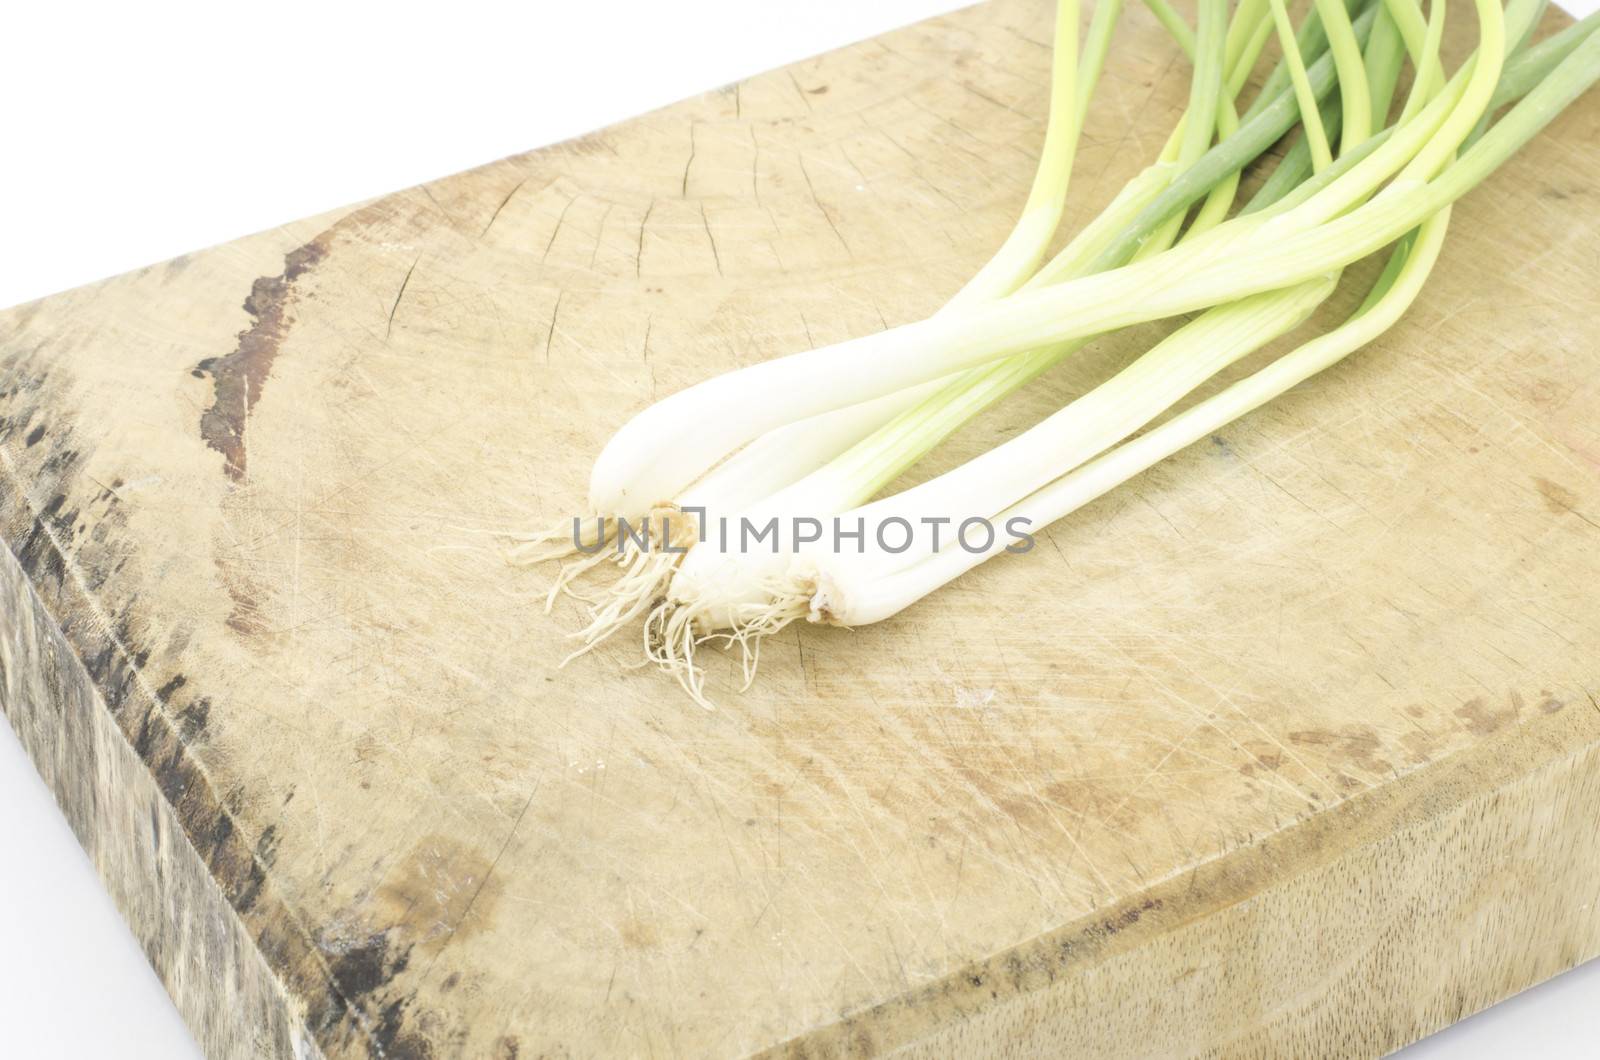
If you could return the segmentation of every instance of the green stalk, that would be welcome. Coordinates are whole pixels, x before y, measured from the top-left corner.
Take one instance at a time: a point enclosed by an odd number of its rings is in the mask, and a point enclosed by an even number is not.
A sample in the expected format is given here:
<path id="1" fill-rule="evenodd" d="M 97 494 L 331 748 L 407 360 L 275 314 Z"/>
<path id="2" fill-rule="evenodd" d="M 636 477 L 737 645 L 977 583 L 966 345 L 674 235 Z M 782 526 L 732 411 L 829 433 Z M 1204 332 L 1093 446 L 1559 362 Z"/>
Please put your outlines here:
<path id="1" fill-rule="evenodd" d="M 1542 41 L 1527 48 L 1522 54 L 1519 61 L 1508 64 L 1491 107 L 1496 109 L 1528 92 L 1544 77 L 1548 70 L 1566 58 L 1600 27 L 1600 10 Z"/>
<path id="2" fill-rule="evenodd" d="M 1431 97 L 1436 86 L 1444 83 L 1443 69 L 1439 59 L 1445 21 L 1448 5 L 1442 0 L 1432 0 L 1421 45 L 1425 59 L 1416 79 L 1411 93 L 1396 123 L 1401 126 L 1414 117 L 1423 102 Z"/>
<path id="3" fill-rule="evenodd" d="M 1538 0 L 1533 6 L 1526 24 L 1521 33 L 1515 36 L 1511 43 L 1508 54 L 1515 54 L 1525 49 L 1536 31 L 1539 23 L 1548 9 L 1549 0 Z"/>
<path id="4" fill-rule="evenodd" d="M 1504 13 L 1496 0 L 1476 0 L 1480 31 L 1480 45 L 1439 93 L 1421 106 L 1427 92 L 1422 81 L 1415 85 L 1403 111 L 1415 111 L 1415 118 L 1397 123 L 1392 136 L 1354 167 L 1344 179 L 1317 190 L 1315 194 L 1283 210 L 1278 228 L 1308 228 L 1345 213 L 1372 194 L 1379 184 L 1399 171 L 1388 196 L 1432 178 L 1461 145 L 1491 104 L 1505 62 L 1508 40 L 1520 40 L 1539 9 L 1539 0 L 1513 0 Z M 1438 34 L 1430 33 L 1430 47 Z"/>
<path id="5" fill-rule="evenodd" d="M 1600 78 L 1600 13 L 1594 14 L 1541 43 L 1528 48 L 1529 34 L 1543 13 L 1541 3 L 1517 18 L 1526 24 L 1512 39 L 1512 55 L 1489 106 L 1494 109 L 1527 93 L 1528 98 L 1494 129 L 1495 140 L 1478 152 L 1476 147 L 1487 137 L 1482 123 L 1467 138 L 1468 155 L 1445 171 L 1458 174 L 1448 185 L 1435 180 L 1435 196 L 1451 194 L 1483 178 Z M 1370 327 L 1357 335 L 1331 335 L 1311 349 L 1303 347 L 1136 440 L 1143 453 L 1100 458 L 1127 466 L 1125 478 L 1167 454 L 1205 436 L 1321 370 L 1373 338 Z M 1383 319 L 1385 329 L 1412 303 L 1436 261 L 1448 222 L 1449 204 L 1420 225 L 1400 238 L 1369 293 L 1350 318 L 1352 323 L 1371 314 Z M 1567 61 L 1585 43 L 1587 56 Z M 1093 476 L 1092 464 L 1080 471 Z"/>
<path id="6" fill-rule="evenodd" d="M 1349 17 L 1340 0 L 1314 0 L 1329 35 L 1330 47 L 1339 81 L 1344 131 L 1341 146 L 1341 153 L 1363 140 L 1371 133 L 1371 92 L 1362 52 L 1362 43 L 1356 38 Z"/>
<path id="7" fill-rule="evenodd" d="M 1297 47 L 1292 25 L 1285 0 L 1271 0 L 1271 8 L 1292 83 L 1300 117 L 1310 149 L 1314 170 L 1321 171 L 1332 161 L 1331 149 L 1321 121 L 1317 96 L 1313 89 L 1303 58 Z"/>
<path id="8" fill-rule="evenodd" d="M 1463 97 L 1480 95 L 1486 82 L 1491 90 L 1503 56 L 1504 18 L 1497 0 L 1476 0 L 1479 13 L 1481 46 L 1450 81 L 1411 118 L 1401 120 L 1385 143 L 1355 166 L 1343 178 L 1320 189 L 1316 194 L 1280 211 L 1278 230 L 1308 229 L 1343 214 L 1367 200 L 1386 181 L 1408 168 L 1418 155 L 1422 154 L 1441 132 L 1460 123 Z M 1415 85 L 1404 109 L 1409 111 L 1426 96 L 1421 84 Z M 1413 185 L 1427 178 L 1412 168 Z M 1479 62 L 1486 51 L 1491 55 L 1487 62 Z"/>
<path id="9" fill-rule="evenodd" d="M 1101 0 L 1097 4 L 1084 40 L 1079 62 L 1076 96 L 1075 136 L 1080 136 L 1086 121 L 1088 108 L 1108 54 L 1112 36 L 1123 8 L 1124 0 Z"/>
<path id="10" fill-rule="evenodd" d="M 1385 127 L 1387 116 L 1407 54 L 1403 39 L 1392 17 L 1386 9 L 1380 9 L 1367 43 L 1363 58 L 1369 79 L 1372 102 L 1370 120 L 1372 129 L 1379 130 Z"/>
<path id="11" fill-rule="evenodd" d="M 1328 48 L 1328 38 L 1318 10 L 1313 6 L 1295 39 L 1295 48 L 1307 63 L 1312 63 L 1321 58 Z M 1287 89 L 1291 88 L 1290 74 L 1286 61 L 1280 60 L 1266 78 L 1256 99 L 1240 120 L 1246 124 L 1265 106 L 1269 104 Z M 1367 10 L 1376 0 L 1351 0 L 1347 10 L 1354 14 Z"/>
<path id="12" fill-rule="evenodd" d="M 951 306 L 1008 295 L 1036 271 L 1062 215 L 1081 125 L 1080 84 L 1078 66 L 1078 0 L 1060 0 L 1057 11 L 1052 62 L 1050 113 L 1038 166 L 1019 220 L 998 251 L 949 302 Z"/>
<path id="13" fill-rule="evenodd" d="M 1600 34 L 1590 34 L 1518 103 L 1455 161 L 1431 180 L 1379 197 L 1356 211 L 1304 230 L 1290 245 L 1282 243 L 1287 233 L 1265 226 L 1253 233 L 1264 248 L 1252 263 L 1255 268 L 1269 270 L 1287 284 L 1371 252 L 1396 239 L 1476 186 L 1542 129 L 1570 103 L 1600 79 Z M 1183 300 L 1207 298 L 1206 291 L 1240 287 L 1238 269 L 1224 265 L 1196 282 L 1179 297 Z M 1299 221 L 1286 212 L 1272 219 L 1291 231 L 1299 227 Z M 1491 0 L 1481 0 L 1479 9 L 1491 7 L 1497 18 L 1500 10 Z M 1400 140 L 1397 134 L 1375 152 L 1374 156 Z M 1447 89 L 1435 102 L 1448 101 L 1454 94 Z M 1317 205 L 1315 195 L 1301 207 Z"/>
<path id="14" fill-rule="evenodd" d="M 1268 35 L 1271 31 L 1267 0 L 1240 0 L 1233 21 L 1230 25 L 1223 68 L 1229 72 L 1229 82 L 1224 97 L 1237 96 L 1253 68 Z"/>
<path id="15" fill-rule="evenodd" d="M 1190 238 L 1213 228 L 1225 219 L 1233 204 L 1236 197 L 1242 171 L 1234 171 L 1216 184 L 1207 195 L 1188 227 L 1184 238 Z M 1220 138 L 1226 138 L 1238 130 L 1238 119 L 1230 100 L 1224 99 L 1217 121 L 1217 133 Z M 1152 247 L 1154 243 L 1147 243 L 1146 247 Z M 1182 214 L 1176 215 L 1181 222 Z"/>
<path id="16" fill-rule="evenodd" d="M 1600 34 L 1591 32 L 1503 118 L 1492 126 L 1452 165 L 1426 185 L 1418 196 L 1418 209 L 1441 209 L 1477 185 L 1600 79 Z"/>
<path id="17" fill-rule="evenodd" d="M 1234 102 L 1249 75 L 1273 26 L 1267 0 L 1242 0 L 1236 11 L 1236 22 L 1230 29 L 1226 68 L 1232 71 L 1220 100 L 1216 123 L 1217 140 L 1223 141 L 1237 132 L 1240 124 Z M 1223 177 L 1209 192 L 1189 225 L 1184 238 L 1191 238 L 1212 228 L 1225 220 L 1235 201 L 1243 169 Z"/>
<path id="18" fill-rule="evenodd" d="M 1427 51 L 1424 44 L 1427 20 L 1416 0 L 1383 0 L 1385 11 L 1393 19 L 1406 47 L 1414 62 Z M 1424 77 L 1437 77 L 1439 84 L 1443 82 L 1442 70 L 1435 59 L 1434 67 L 1417 69 L 1418 80 Z"/>
<path id="19" fill-rule="evenodd" d="M 1386 8 L 1379 8 L 1367 45 L 1365 62 L 1371 84 L 1373 125 L 1381 130 L 1396 87 L 1405 54 L 1402 38 L 1392 16 Z M 1255 213 L 1278 202 L 1313 175 L 1314 168 L 1310 141 L 1302 135 L 1289 149 L 1257 192 L 1241 211 L 1241 215 Z M 1322 105 L 1322 119 L 1329 135 L 1339 134 L 1343 112 L 1327 99 Z M 1341 153 L 1341 159 L 1349 158 L 1350 151 L 1360 148 L 1348 148 Z M 1397 0 L 1403 4 L 1415 5 L 1415 0 Z M 1422 60 L 1420 54 L 1412 57 L 1414 61 Z M 1348 170 L 1348 163 L 1340 172 Z"/>
<path id="20" fill-rule="evenodd" d="M 1193 63 L 1195 59 L 1197 44 L 1196 36 L 1183 17 L 1164 0 L 1144 0 L 1145 5 L 1173 38 L 1188 59 Z"/>
<path id="21" fill-rule="evenodd" d="M 1228 18 L 1228 0 L 1199 0 L 1199 29 L 1194 42 L 1194 70 L 1189 101 L 1176 160 L 1180 168 L 1187 169 L 1203 157 L 1210 145 L 1215 131 L 1219 105 L 1224 90 Z M 1182 214 L 1175 214 L 1158 228 L 1146 247 L 1163 249 L 1175 240 L 1182 223 Z"/>
<path id="22" fill-rule="evenodd" d="M 1096 262 L 1093 271 L 1104 271 L 1127 262 L 1149 234 L 1174 214 L 1186 210 L 1221 180 L 1252 162 L 1293 127 L 1299 114 L 1293 91 L 1285 88 L 1254 115 L 1241 122 L 1239 131 L 1211 148 L 1194 166 L 1189 168 L 1147 206 L 1136 221 Z M 1332 58 L 1326 54 L 1307 68 L 1312 88 L 1319 97 L 1332 90 L 1336 82 Z M 1376 11 L 1370 7 L 1353 25 L 1359 39 L 1367 36 L 1375 19 Z M 1040 271 L 1045 284 L 1063 278 L 1053 272 L 1053 262 Z"/>
<path id="23" fill-rule="evenodd" d="M 1292 193 L 1295 202 L 1303 200 L 1343 175 L 1384 143 L 1395 130 L 1393 125 L 1380 131 L 1352 153 L 1336 159 L 1330 169 L 1312 177 L 1308 150 L 1299 141 L 1241 213 L 1254 213 L 1275 205 Z M 1491 114 L 1524 96 L 1590 35 L 1600 29 L 1600 13 L 1596 13 L 1538 44 L 1527 48 L 1508 60 L 1487 110 Z M 1437 47 L 1430 49 L 1432 63 L 1437 64 Z"/>

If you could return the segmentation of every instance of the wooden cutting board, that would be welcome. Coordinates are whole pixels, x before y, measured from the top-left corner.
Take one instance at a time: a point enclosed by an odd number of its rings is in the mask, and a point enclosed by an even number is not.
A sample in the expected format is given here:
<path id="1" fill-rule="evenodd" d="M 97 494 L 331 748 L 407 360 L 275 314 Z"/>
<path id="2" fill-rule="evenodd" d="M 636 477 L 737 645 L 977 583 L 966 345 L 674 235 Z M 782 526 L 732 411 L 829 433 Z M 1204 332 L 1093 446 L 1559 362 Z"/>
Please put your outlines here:
<path id="1" fill-rule="evenodd" d="M 631 636 L 558 671 L 578 609 L 540 610 L 546 575 L 505 566 L 494 532 L 542 525 L 580 505 L 589 460 L 630 412 L 709 373 L 921 317 L 936 308 L 996 245 L 1021 204 L 1042 130 L 1050 7 L 1044 0 L 993 0 L 533 153 L 13 309 L 0 316 L 0 576 L 4 709 L 205 1050 L 214 1057 L 436 1058 L 616 1054 L 1376 1055 L 1600 953 L 1600 300 L 1600 95 L 1586 98 L 1460 208 L 1437 276 L 1405 322 L 1372 348 L 1052 528 L 1034 554 L 992 562 L 899 618 L 855 633 L 795 625 L 767 647 L 757 687 L 737 694 L 734 658 L 710 656 L 710 714 L 635 659 Z M 1142 10 L 1129 9 L 1088 128 L 1068 225 L 1081 223 L 1157 150 L 1185 97 L 1186 65 Z M 1159 332 L 1149 327 L 1100 346 L 965 431 L 938 462 L 945 467 L 1054 408 Z"/>

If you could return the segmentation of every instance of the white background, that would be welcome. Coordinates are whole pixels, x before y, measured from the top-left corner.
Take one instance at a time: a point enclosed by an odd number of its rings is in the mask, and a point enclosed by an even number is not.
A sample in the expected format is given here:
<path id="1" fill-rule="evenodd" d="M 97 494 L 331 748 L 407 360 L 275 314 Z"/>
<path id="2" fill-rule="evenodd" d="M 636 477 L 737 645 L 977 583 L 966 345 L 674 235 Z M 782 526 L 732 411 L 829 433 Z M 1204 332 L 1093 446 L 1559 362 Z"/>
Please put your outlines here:
<path id="1" fill-rule="evenodd" d="M 754 73 L 960 5 L 950 0 L 728 0 L 496 5 L 466 0 L 422 6 L 368 3 L 98 4 L 64 1 L 9 6 L 0 34 L 0 96 L 6 111 L 6 147 L 0 169 L 0 307 L 24 301 L 580 133 Z M 47 1060 L 70 1057 L 185 1058 L 196 1048 L 8 727 L 0 723 L 0 1055 Z M 1593 1057 L 1600 1038 L 1600 962 L 1594 962 L 1410 1049 L 1406 1057 Z M 1570 0 L 1568 10 L 1593 12 L 1600 0 Z"/>

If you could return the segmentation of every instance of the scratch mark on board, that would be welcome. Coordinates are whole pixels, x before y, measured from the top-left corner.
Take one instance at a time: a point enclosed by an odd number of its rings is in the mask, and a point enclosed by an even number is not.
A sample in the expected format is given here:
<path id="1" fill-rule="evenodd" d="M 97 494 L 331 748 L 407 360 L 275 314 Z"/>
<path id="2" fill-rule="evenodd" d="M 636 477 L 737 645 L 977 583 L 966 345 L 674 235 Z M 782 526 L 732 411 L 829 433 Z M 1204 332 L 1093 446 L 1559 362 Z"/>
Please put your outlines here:
<path id="1" fill-rule="evenodd" d="M 544 350 L 544 360 L 546 364 L 550 363 L 551 357 L 551 348 L 557 324 L 557 320 L 561 306 L 564 291 L 558 291 L 556 300 L 547 332 Z"/>
<path id="2" fill-rule="evenodd" d="M 715 238 L 710 227 L 704 204 L 702 202 L 700 210 L 704 229 L 713 254 L 716 270 L 719 277 L 724 275 Z"/>
<path id="3" fill-rule="evenodd" d="M 385 332 L 385 342 L 391 337 L 393 324 L 398 307 L 408 286 L 409 282 L 420 259 L 420 254 L 413 262 L 407 271 L 388 315 Z"/>
<path id="4" fill-rule="evenodd" d="M 528 178 L 524 178 L 513 186 L 498 204 L 480 233 L 480 239 L 486 235 L 504 208 L 526 183 Z M 551 238 L 552 243 L 554 239 L 554 232 Z"/>

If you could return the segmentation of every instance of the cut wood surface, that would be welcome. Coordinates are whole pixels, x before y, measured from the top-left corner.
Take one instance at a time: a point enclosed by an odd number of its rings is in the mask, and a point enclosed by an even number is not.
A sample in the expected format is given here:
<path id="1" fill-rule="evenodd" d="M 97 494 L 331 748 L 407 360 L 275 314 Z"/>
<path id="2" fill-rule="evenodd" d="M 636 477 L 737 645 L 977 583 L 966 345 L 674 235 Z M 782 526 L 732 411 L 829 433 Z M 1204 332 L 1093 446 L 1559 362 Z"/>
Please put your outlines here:
<path id="1" fill-rule="evenodd" d="M 1600 97 L 1585 98 L 1461 206 L 1436 276 L 1406 320 L 1379 343 L 1048 530 L 1033 553 L 991 562 L 893 620 L 854 632 L 793 625 L 765 649 L 758 683 L 738 694 L 736 657 L 709 654 L 709 713 L 637 659 L 631 634 L 560 670 L 580 609 L 541 610 L 548 574 L 507 567 L 496 533 L 540 527 L 581 507 L 588 466 L 606 437 L 649 401 L 721 370 L 916 319 L 934 311 L 999 243 L 1024 198 L 1044 125 L 1051 4 L 996 0 L 692 99 L 582 138 L 0 313 L 0 573 L 4 707 L 206 1051 L 215 1057 L 482 1057 L 793 1054 L 1372 1055 L 1392 1049 L 1600 952 L 1600 301 Z M 1187 64 L 1146 13 L 1129 8 L 1091 112 L 1066 224 L 1079 225 L 1157 151 L 1186 99 Z M 944 468 L 1035 421 L 1164 331 L 1151 325 L 1098 345 L 966 429 L 933 463 Z"/>

